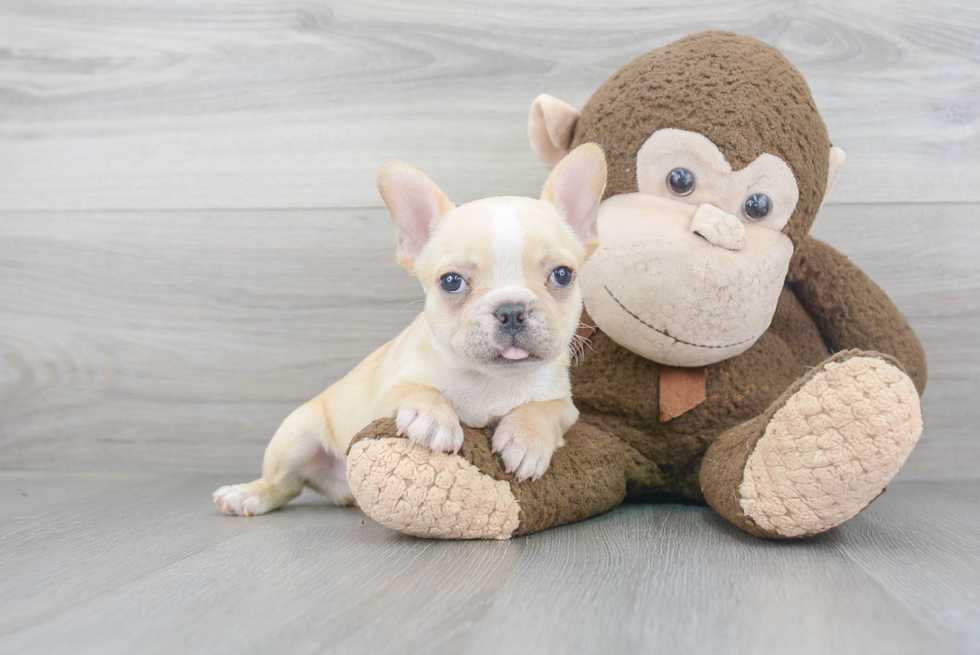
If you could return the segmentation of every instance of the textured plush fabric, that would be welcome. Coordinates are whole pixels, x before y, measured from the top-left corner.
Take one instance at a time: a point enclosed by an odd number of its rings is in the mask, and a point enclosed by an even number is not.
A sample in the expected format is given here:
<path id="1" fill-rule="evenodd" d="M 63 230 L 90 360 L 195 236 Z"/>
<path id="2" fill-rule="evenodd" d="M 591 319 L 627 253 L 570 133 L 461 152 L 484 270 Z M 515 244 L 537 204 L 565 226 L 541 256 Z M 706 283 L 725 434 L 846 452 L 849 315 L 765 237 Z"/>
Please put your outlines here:
<path id="1" fill-rule="evenodd" d="M 684 495 L 697 500 L 702 499 L 698 470 L 700 460 L 707 448 L 720 433 L 763 412 L 810 367 L 816 366 L 830 355 L 811 319 L 793 294 L 784 288 L 771 327 L 752 348 L 741 355 L 706 368 L 706 401 L 670 422 L 659 421 L 659 379 L 660 365 L 626 350 L 601 333 L 592 336 L 592 350 L 572 373 L 574 399 L 582 414 L 582 420 L 623 439 L 656 464 L 664 476 L 661 491 Z"/>
<path id="2" fill-rule="evenodd" d="M 795 242 L 808 232 L 826 191 L 830 143 L 827 131 L 803 75 L 776 49 L 752 38 L 716 31 L 694 34 L 643 55 L 619 70 L 594 93 L 583 109 L 574 133 L 573 147 L 585 142 L 597 142 L 605 151 L 609 167 L 605 197 L 638 191 L 635 164 L 639 148 L 656 129 L 671 128 L 701 133 L 710 138 L 726 156 L 734 171 L 741 169 L 766 152 L 785 160 L 795 175 L 801 192 L 796 210 L 784 230 Z"/>
<path id="3" fill-rule="evenodd" d="M 751 347 L 770 324 L 794 251 L 792 240 L 777 229 L 748 223 L 705 204 L 698 206 L 643 193 L 621 195 L 605 200 L 599 210 L 600 246 L 582 268 L 580 278 L 584 303 L 599 327 L 621 345 L 651 360 L 678 367 L 701 367 L 739 355 Z M 694 232 L 705 215 L 712 215 L 739 233 L 746 246 L 735 251 L 711 242 L 711 231 Z"/>
<path id="4" fill-rule="evenodd" d="M 567 447 L 557 450 L 547 474 L 539 480 L 520 483 L 502 468 L 499 458 L 490 451 L 491 430 L 464 429 L 464 441 L 459 456 L 431 452 L 394 436 L 393 420 L 379 419 L 357 434 L 348 451 L 348 479 L 362 509 L 374 520 L 415 537 L 503 539 L 581 520 L 603 512 L 621 503 L 626 495 L 628 478 L 643 480 L 648 484 L 657 484 L 657 471 L 625 443 L 579 422 L 565 436 Z"/>
<path id="5" fill-rule="evenodd" d="M 566 103 L 543 93 L 533 103 L 528 124 L 528 132 L 531 144 L 538 158 L 550 168 L 555 166 L 569 151 L 564 146 L 571 142 L 572 131 L 580 115 L 579 111 Z"/>
<path id="6" fill-rule="evenodd" d="M 817 534 L 849 520 L 879 496 L 906 460 L 922 432 L 920 401 L 912 380 L 897 367 L 877 357 L 856 355 L 843 361 L 829 361 L 775 413 L 748 458 L 738 493 L 743 513 L 768 532 L 790 537 Z"/>
<path id="7" fill-rule="evenodd" d="M 628 478 L 642 476 L 649 464 L 623 442 L 579 422 L 565 434 L 565 446 L 557 450 L 551 461 L 548 472 L 539 480 L 517 483 L 514 477 L 503 470 L 499 459 L 490 449 L 491 430 L 467 430 L 461 456 L 491 478 L 508 482 L 520 508 L 520 524 L 514 534 L 519 535 L 584 519 L 606 511 L 621 503 L 626 495 Z"/>
<path id="8" fill-rule="evenodd" d="M 827 186 L 831 142 L 801 74 L 776 50 L 754 39 L 715 31 L 693 35 L 642 56 L 613 75 L 587 103 L 575 128 L 574 144 L 595 141 L 604 147 L 610 168 L 606 196 L 636 192 L 636 152 L 654 130 L 668 127 L 702 133 L 717 145 L 736 171 L 765 152 L 781 157 L 791 167 L 799 187 L 799 201 L 784 230 L 796 247 L 770 326 L 748 350 L 705 368 L 705 401 L 674 419 L 660 420 L 660 365 L 623 347 L 602 331 L 595 332 L 571 373 L 574 399 L 581 413 L 542 479 L 519 485 L 505 474 L 489 448 L 489 432 L 470 431 L 458 457 L 492 482 L 506 480 L 520 508 L 517 536 L 597 514 L 628 498 L 644 499 L 663 494 L 705 501 L 734 524 L 761 537 L 801 537 L 821 532 L 849 518 L 869 504 L 903 463 L 921 431 L 921 416 L 912 386 L 921 394 L 926 382 L 925 353 L 907 322 L 879 287 L 839 252 L 807 236 Z M 392 430 L 372 428 L 367 436 L 386 444 L 367 459 L 385 460 L 395 448 Z M 485 486 L 481 483 L 466 487 L 477 496 Z M 455 456 L 434 453 L 432 461 Z M 401 523 L 381 521 L 399 530 Z"/>
<path id="9" fill-rule="evenodd" d="M 907 457 L 922 430 L 918 402 L 912 382 L 894 358 L 877 353 L 852 350 L 838 353 L 805 374 L 762 414 L 719 435 L 704 457 L 700 474 L 704 493 L 711 506 L 737 526 L 757 536 L 775 538 L 808 536 L 836 526 L 862 509 L 884 491 L 881 473 L 890 479 Z M 815 480 L 811 471 L 841 464 L 873 468 L 878 474 L 866 475 L 864 471 L 821 470 L 817 475 L 823 480 Z M 774 476 L 787 485 L 780 497 L 765 494 Z M 758 457 L 778 460 L 772 470 L 757 465 L 750 473 L 749 461 Z M 836 497 L 824 491 L 824 486 L 842 485 Z M 760 454 L 756 447 L 766 435 L 771 442 Z M 758 477 L 767 477 L 767 488 L 760 495 Z M 811 495 L 821 507 L 812 507 L 804 501 Z M 897 413 L 905 420 L 887 420 L 886 416 Z M 761 498 L 768 498 L 769 507 L 757 507 Z M 853 488 L 843 482 L 853 473 Z M 773 512 L 780 514 L 778 524 L 772 520 Z M 891 384 L 900 390 L 897 394 L 888 389 Z M 876 405 L 870 413 L 865 403 Z M 863 420 L 870 420 L 870 426 L 861 426 Z M 874 367 L 873 375 L 867 375 L 867 369 Z"/>
<path id="10" fill-rule="evenodd" d="M 362 510 L 375 520 L 407 534 L 447 539 L 505 539 L 510 537 L 519 525 L 519 507 L 508 483 L 481 473 L 474 464 L 464 458 L 434 452 L 398 437 L 371 438 L 388 435 L 394 430 L 394 420 L 380 418 L 359 434 L 349 447 L 347 476 L 353 492 L 360 501 Z M 481 431 L 469 430 L 471 439 L 481 440 L 484 436 Z"/>
<path id="11" fill-rule="evenodd" d="M 845 257 L 828 245 L 815 239 L 808 237 L 799 244 L 788 274 L 788 282 L 793 291 L 807 307 L 828 346 L 835 351 L 851 348 L 858 344 L 860 348 L 890 354 L 898 361 L 913 380 L 920 396 L 924 390 L 927 377 L 927 367 L 925 353 L 920 342 L 906 319 L 873 280 Z"/>

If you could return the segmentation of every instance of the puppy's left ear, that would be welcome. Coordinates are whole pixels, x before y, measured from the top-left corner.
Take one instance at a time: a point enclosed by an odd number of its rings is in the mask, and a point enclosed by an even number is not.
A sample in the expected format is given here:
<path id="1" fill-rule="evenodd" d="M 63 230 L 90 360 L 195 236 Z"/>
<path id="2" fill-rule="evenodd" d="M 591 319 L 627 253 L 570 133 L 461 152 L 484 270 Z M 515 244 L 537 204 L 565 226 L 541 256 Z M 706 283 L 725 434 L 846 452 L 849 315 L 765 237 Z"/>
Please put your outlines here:
<path id="1" fill-rule="evenodd" d="M 454 204 L 445 195 L 424 173 L 401 161 L 390 161 L 382 167 L 377 182 L 379 192 L 388 208 L 394 224 L 398 242 L 397 261 L 411 273 L 415 273 L 415 263 L 428 241 L 439 219 L 454 208 Z"/>
<path id="2" fill-rule="evenodd" d="M 550 174 L 543 188 L 541 199 L 558 207 L 563 217 L 585 247 L 587 256 L 593 252 L 598 244 L 596 221 L 598 209 L 606 183 L 607 169 L 604 153 L 598 145 L 591 143 L 586 143 L 574 149 L 560 161 Z"/>

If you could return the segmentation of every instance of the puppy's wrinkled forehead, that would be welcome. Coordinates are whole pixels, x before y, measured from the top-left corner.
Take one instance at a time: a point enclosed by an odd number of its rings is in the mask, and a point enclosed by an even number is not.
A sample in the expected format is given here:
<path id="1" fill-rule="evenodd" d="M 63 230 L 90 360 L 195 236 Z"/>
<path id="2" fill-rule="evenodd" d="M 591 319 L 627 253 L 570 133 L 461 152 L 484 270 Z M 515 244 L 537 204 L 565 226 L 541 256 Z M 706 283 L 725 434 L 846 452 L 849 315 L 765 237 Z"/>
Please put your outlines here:
<path id="1" fill-rule="evenodd" d="M 496 205 L 491 205 L 489 209 L 491 228 L 491 244 L 493 264 L 492 275 L 493 286 L 524 285 L 524 253 L 527 234 L 523 222 L 519 217 L 516 203 L 503 203 Z"/>
<path id="2" fill-rule="evenodd" d="M 506 197 L 478 200 L 456 208 L 444 220 L 434 236 L 428 264 L 440 270 L 455 267 L 479 270 L 482 279 L 478 283 L 490 287 L 527 286 L 529 276 L 537 278 L 537 268 L 557 262 L 566 265 L 577 265 L 584 255 L 582 247 L 553 205 L 535 199 Z"/>

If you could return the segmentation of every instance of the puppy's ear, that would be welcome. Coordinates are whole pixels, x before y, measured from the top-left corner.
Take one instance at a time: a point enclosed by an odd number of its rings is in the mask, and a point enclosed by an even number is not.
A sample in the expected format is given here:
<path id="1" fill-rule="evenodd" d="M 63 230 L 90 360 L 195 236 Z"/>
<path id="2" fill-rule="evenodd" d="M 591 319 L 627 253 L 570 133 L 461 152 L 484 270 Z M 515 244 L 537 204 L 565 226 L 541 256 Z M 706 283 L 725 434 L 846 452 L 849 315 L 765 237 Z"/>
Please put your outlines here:
<path id="1" fill-rule="evenodd" d="M 394 224 L 398 243 L 397 261 L 414 274 L 416 261 L 430 237 L 432 231 L 440 218 L 454 208 L 453 204 L 444 194 L 424 173 L 400 161 L 390 161 L 382 167 L 377 182 L 379 192 L 388 208 Z"/>
<path id="2" fill-rule="evenodd" d="M 563 101 L 546 94 L 541 94 L 532 102 L 528 123 L 528 134 L 531 147 L 538 159 L 549 168 L 553 167 L 568 153 L 573 137 L 574 129 L 581 115 L 579 111 Z"/>
<path id="3" fill-rule="evenodd" d="M 558 207 L 563 217 L 586 248 L 587 256 L 594 251 L 598 243 L 596 224 L 598 208 L 601 201 L 606 182 L 607 168 L 603 151 L 598 145 L 590 143 L 579 146 L 561 160 L 547 179 L 542 192 L 541 199 Z"/>

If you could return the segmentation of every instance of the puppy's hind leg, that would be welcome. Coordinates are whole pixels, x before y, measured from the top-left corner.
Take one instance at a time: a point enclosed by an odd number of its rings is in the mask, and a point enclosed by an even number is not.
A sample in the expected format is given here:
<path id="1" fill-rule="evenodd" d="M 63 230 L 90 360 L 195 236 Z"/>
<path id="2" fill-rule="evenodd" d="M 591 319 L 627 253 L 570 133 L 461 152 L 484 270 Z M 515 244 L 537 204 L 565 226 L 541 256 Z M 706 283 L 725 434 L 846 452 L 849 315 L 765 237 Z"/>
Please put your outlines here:
<path id="1" fill-rule="evenodd" d="M 334 504 L 343 506 L 356 504 L 346 477 L 346 461 L 344 457 L 330 452 L 321 447 L 318 453 L 303 467 L 302 476 L 306 485 L 315 490 L 327 496 Z"/>
<path id="2" fill-rule="evenodd" d="M 252 482 L 222 487 L 213 493 L 213 502 L 227 514 L 249 516 L 263 514 L 279 508 L 301 493 L 307 476 L 321 468 L 320 461 L 329 456 L 323 449 L 327 427 L 322 403 L 318 397 L 303 405 L 290 414 L 276 432 L 265 452 L 261 478 Z"/>

